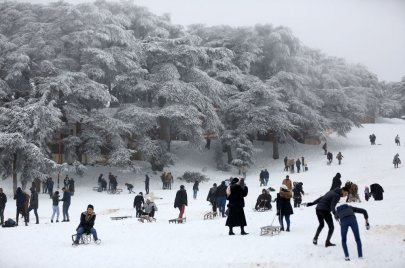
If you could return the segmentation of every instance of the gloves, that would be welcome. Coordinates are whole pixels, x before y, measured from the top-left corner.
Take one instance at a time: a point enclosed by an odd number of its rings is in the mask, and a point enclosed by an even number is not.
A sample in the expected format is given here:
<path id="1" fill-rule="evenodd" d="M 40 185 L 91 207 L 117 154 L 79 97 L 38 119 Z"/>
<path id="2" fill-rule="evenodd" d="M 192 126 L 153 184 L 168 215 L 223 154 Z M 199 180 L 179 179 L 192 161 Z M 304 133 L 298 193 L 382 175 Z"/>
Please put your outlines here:
<path id="1" fill-rule="evenodd" d="M 308 207 L 313 205 L 313 203 L 311 202 L 309 202 L 305 205 Z"/>
<path id="2" fill-rule="evenodd" d="M 366 229 L 369 230 L 370 229 L 370 225 L 367 221 L 366 225 Z"/>
<path id="3" fill-rule="evenodd" d="M 335 213 L 334 217 L 337 222 L 339 219 L 338 215 L 336 214 Z"/>

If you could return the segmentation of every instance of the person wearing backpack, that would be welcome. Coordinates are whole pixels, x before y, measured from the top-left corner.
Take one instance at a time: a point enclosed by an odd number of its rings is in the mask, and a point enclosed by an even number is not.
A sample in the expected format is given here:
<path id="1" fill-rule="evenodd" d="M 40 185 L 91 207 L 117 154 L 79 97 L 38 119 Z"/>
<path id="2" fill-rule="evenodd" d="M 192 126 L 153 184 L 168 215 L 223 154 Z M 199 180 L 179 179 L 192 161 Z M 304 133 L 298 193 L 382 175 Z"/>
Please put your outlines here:
<path id="1" fill-rule="evenodd" d="M 366 228 L 368 230 L 370 227 L 368 220 L 368 214 L 366 210 L 359 208 L 350 206 L 346 204 L 344 204 L 337 207 L 336 210 L 335 219 L 340 221 L 341 229 L 342 245 L 345 256 L 345 261 L 350 261 L 349 253 L 347 246 L 347 236 L 348 228 L 351 227 L 357 245 L 358 257 L 363 259 L 362 247 L 357 220 L 354 213 L 361 213 L 364 215 Z"/>

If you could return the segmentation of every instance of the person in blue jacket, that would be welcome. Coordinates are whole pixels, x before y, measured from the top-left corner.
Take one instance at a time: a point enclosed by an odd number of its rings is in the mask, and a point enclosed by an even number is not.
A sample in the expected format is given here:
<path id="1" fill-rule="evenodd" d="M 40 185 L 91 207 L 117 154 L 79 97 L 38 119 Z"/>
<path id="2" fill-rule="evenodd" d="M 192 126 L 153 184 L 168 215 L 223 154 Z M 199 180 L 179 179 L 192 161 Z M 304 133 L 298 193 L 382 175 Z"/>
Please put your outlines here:
<path id="1" fill-rule="evenodd" d="M 366 210 L 359 208 L 347 205 L 348 204 L 344 204 L 337 207 L 336 210 L 335 219 L 340 220 L 341 230 L 342 245 L 345 256 L 345 261 L 350 261 L 349 254 L 347 246 L 347 233 L 350 226 L 354 235 L 357 246 L 358 257 L 361 258 L 363 257 L 362 249 L 362 245 L 360 237 L 358 223 L 354 213 L 361 213 L 364 215 L 366 228 L 368 230 L 370 227 L 368 220 L 368 214 Z"/>
<path id="2" fill-rule="evenodd" d="M 62 188 L 63 192 L 63 196 L 61 200 L 59 201 L 63 201 L 63 205 L 62 210 L 63 214 L 63 218 L 62 222 L 69 222 L 69 213 L 68 213 L 71 202 L 71 193 L 69 192 L 67 187 L 64 187 Z"/>

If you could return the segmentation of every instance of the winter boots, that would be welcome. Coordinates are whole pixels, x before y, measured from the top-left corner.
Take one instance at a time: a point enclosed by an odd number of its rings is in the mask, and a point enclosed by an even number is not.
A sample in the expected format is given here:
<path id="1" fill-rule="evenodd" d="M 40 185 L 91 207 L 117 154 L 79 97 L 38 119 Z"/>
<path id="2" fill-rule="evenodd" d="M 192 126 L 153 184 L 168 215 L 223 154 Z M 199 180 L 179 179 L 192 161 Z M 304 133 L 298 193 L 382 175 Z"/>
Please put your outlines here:
<path id="1" fill-rule="evenodd" d="M 334 246 L 336 246 L 336 244 L 331 243 L 328 239 L 325 243 L 325 247 Z"/>

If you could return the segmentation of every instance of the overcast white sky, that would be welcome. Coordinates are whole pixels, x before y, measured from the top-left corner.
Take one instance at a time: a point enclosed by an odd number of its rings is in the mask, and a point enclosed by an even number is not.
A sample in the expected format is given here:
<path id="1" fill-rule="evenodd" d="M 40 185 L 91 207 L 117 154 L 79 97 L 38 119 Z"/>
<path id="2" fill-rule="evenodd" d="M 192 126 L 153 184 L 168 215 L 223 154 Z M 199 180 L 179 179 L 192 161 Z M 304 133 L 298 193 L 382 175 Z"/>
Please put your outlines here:
<path id="1" fill-rule="evenodd" d="M 225 24 L 235 26 L 241 26 L 270 23 L 276 26 L 281 25 L 288 26 L 299 39 L 306 45 L 310 47 L 320 49 L 328 55 L 342 57 L 353 63 L 361 63 L 378 76 L 380 80 L 393 81 L 399 81 L 405 74 L 405 0 L 133 0 L 136 4 L 148 7 L 150 11 L 160 15 L 164 13 L 171 13 L 172 23 L 185 25 L 200 23 L 208 25 Z M 89 2 L 84 0 L 67 0 L 66 2 L 74 3 Z M 36 0 L 28 2 L 44 3 L 53 2 L 48 0 Z"/>

